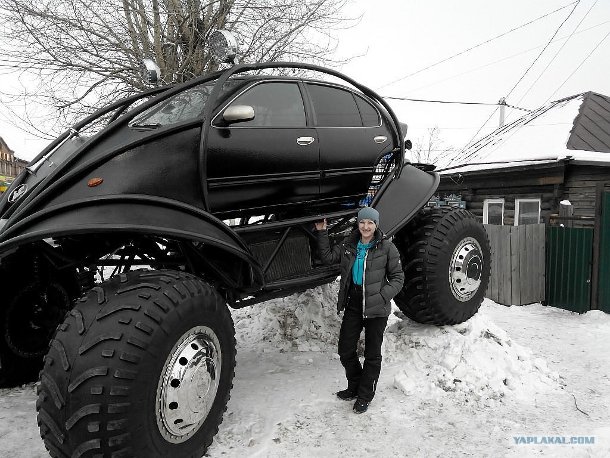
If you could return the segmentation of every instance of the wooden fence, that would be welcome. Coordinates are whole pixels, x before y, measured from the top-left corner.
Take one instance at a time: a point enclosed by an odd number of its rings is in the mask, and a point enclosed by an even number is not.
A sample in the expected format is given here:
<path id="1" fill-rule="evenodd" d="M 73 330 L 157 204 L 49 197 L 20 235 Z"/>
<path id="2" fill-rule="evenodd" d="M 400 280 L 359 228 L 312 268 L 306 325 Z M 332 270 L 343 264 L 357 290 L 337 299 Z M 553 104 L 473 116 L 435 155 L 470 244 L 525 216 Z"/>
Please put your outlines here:
<path id="1" fill-rule="evenodd" d="M 491 248 L 491 276 L 486 296 L 498 303 L 508 305 L 520 305 L 545 301 L 545 224 L 533 224 L 516 226 L 485 225 L 489 237 Z"/>

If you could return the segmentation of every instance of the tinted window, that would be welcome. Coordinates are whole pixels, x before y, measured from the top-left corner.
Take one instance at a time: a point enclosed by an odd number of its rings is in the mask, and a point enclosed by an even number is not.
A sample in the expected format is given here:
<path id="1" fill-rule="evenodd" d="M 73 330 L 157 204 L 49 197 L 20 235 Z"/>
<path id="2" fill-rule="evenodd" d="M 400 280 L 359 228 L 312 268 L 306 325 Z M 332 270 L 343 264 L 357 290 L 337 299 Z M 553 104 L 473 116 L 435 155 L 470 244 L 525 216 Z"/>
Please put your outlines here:
<path id="1" fill-rule="evenodd" d="M 378 112 L 370 103 L 359 96 L 355 96 L 362 120 L 363 125 L 367 127 L 375 127 L 381 125 Z"/>
<path id="2" fill-rule="evenodd" d="M 168 125 L 199 118 L 203 115 L 205 105 L 214 86 L 215 82 L 211 81 L 202 85 L 194 87 L 179 93 L 170 98 L 160 102 L 139 115 L 130 122 L 130 126 L 137 128 L 138 126 L 149 127 L 158 127 Z M 238 80 L 234 81 L 226 81 L 218 98 L 221 99 L 230 91 L 242 83 Z"/>
<path id="3" fill-rule="evenodd" d="M 294 127 L 302 127 L 306 126 L 306 120 L 304 106 L 300 91 L 296 83 L 269 82 L 256 85 L 234 100 L 230 105 L 248 105 L 254 108 L 255 117 L 253 120 L 239 123 L 238 126 Z"/>
<path id="4" fill-rule="evenodd" d="M 327 127 L 362 127 L 362 123 L 357 105 L 351 92 L 328 86 L 308 84 L 308 88 L 311 96 L 317 125 Z"/>

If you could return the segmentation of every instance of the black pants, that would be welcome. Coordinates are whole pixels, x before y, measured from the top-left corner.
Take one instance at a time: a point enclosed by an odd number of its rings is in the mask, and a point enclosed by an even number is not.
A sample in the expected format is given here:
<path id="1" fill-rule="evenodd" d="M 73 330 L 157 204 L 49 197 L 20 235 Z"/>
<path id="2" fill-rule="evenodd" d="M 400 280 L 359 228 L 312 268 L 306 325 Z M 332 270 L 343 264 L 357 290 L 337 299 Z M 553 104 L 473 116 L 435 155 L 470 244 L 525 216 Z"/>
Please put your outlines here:
<path id="1" fill-rule="evenodd" d="M 349 296 L 340 331 L 338 350 L 341 362 L 345 369 L 348 382 L 348 389 L 356 391 L 359 399 L 369 402 L 373 399 L 381 368 L 382 359 L 381 350 L 383 335 L 387 323 L 388 317 L 363 319 L 362 288 L 352 285 L 349 292 Z M 365 333 L 365 357 L 364 366 L 361 365 L 357 355 L 357 346 L 361 332 L 364 327 Z"/>

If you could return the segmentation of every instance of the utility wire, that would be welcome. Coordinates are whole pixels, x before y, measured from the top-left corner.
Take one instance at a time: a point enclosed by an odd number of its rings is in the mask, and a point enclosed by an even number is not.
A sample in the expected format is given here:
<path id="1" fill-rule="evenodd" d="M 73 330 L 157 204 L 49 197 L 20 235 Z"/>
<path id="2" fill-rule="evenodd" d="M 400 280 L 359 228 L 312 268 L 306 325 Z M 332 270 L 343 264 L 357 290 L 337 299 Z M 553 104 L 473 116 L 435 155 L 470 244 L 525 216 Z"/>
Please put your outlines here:
<path id="1" fill-rule="evenodd" d="M 473 46 L 453 55 L 407 75 L 387 83 L 377 88 L 382 89 L 386 87 L 425 71 L 457 57 L 475 49 L 527 26 L 575 4 L 578 4 L 580 0 L 576 1 L 554 10 L 510 30 Z"/>
<path id="2" fill-rule="evenodd" d="M 449 104 L 470 105 L 489 106 L 497 106 L 504 105 L 511 108 L 528 112 L 532 110 L 511 105 L 498 103 L 475 102 L 455 101 L 436 100 L 424 99 L 401 97 L 383 96 L 381 97 L 385 99 L 405 101 L 420 102 L 434 103 Z"/>
<path id="3" fill-rule="evenodd" d="M 542 71 L 537 78 L 528 89 L 522 96 L 517 103 L 518 105 L 525 98 L 555 60 L 560 53 L 572 37 L 589 14 L 598 1 L 599 0 L 595 0 L 594 2 L 586 13 L 581 19 L 572 32 L 567 38 L 558 50 L 553 57 Z"/>
<path id="4" fill-rule="evenodd" d="M 448 77 L 411 89 L 410 92 L 416 92 L 455 78 L 463 76 L 488 67 L 536 50 L 542 48 L 543 45 L 540 45 L 502 58 L 488 63 Z M 575 35 L 579 35 L 593 29 L 610 23 L 610 21 L 605 21 L 581 30 L 576 33 L 573 33 L 569 36 Z M 563 40 L 565 40 L 569 37 L 563 36 L 555 39 L 553 43 Z"/>
<path id="5" fill-rule="evenodd" d="M 386 99 L 406 101 L 419 102 L 439 103 L 444 104 L 449 104 L 472 105 L 483 105 L 494 106 L 498 104 L 496 103 L 472 102 L 454 101 L 432 100 L 402 97 L 382 96 L 382 98 Z"/>
<path id="6" fill-rule="evenodd" d="M 547 48 L 551 43 L 561 28 L 567 21 L 572 15 L 579 4 L 581 0 L 578 0 L 568 15 L 555 31 L 548 42 L 543 48 L 539 54 L 534 60 L 531 64 L 526 70 L 521 77 L 505 97 L 508 98 L 514 90 L 525 77 Z"/>
<path id="7" fill-rule="evenodd" d="M 485 121 L 477 131 L 461 150 L 458 153 L 453 159 L 453 160 L 457 160 L 461 158 L 465 153 L 467 149 L 485 126 L 491 119 L 494 116 L 498 109 L 498 107 L 496 107 Z"/>
<path id="8" fill-rule="evenodd" d="M 549 101 L 565 84 L 580 68 L 588 59 L 603 42 L 610 36 L 610 32 L 608 32 L 597 44 L 589 53 L 580 63 L 576 68 L 561 84 L 545 101 L 545 103 Z"/>
<path id="9" fill-rule="evenodd" d="M 538 55 L 508 93 L 505 98 L 508 98 L 514 90 L 525 77 L 557 35 L 562 27 L 572 15 L 579 4 L 581 0 L 577 0 L 576 2 L 572 3 L 573 7 L 571 11 L 554 32 L 550 39 Z M 463 160 L 467 160 L 476 155 L 477 151 L 476 150 L 467 155 L 466 152 L 468 148 L 479 133 L 494 115 L 499 108 L 496 108 L 475 134 L 456 156 L 453 160 L 458 160 L 459 157 Z"/>

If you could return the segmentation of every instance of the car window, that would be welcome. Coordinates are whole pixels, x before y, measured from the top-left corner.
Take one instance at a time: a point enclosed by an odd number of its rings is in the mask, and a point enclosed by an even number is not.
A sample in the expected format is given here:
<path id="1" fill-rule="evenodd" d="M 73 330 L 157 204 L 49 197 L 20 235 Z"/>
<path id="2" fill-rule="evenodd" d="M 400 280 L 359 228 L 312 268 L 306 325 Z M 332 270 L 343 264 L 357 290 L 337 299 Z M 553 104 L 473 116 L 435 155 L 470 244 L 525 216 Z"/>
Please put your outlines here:
<path id="1" fill-rule="evenodd" d="M 186 90 L 158 103 L 134 118 L 130 123 L 130 127 L 139 128 L 137 127 L 154 128 L 174 124 L 185 121 L 201 118 L 207 101 L 216 82 L 212 81 Z M 230 91 L 244 82 L 237 80 L 229 80 L 224 84 L 219 97 L 221 99 Z"/>
<path id="2" fill-rule="evenodd" d="M 378 112 L 373 105 L 360 96 L 356 94 L 356 101 L 361 115 L 362 121 L 363 126 L 368 127 L 375 127 L 381 125 Z"/>
<path id="3" fill-rule="evenodd" d="M 306 127 L 306 119 L 304 106 L 300 90 L 296 83 L 284 82 L 269 82 L 255 85 L 233 101 L 230 105 L 248 105 L 254 107 L 255 118 L 250 121 L 241 122 L 236 126 L 273 127 Z"/>
<path id="4" fill-rule="evenodd" d="M 362 127 L 362 122 L 358 108 L 351 92 L 333 87 L 322 85 L 312 84 L 308 84 L 308 89 L 311 96 L 316 120 L 316 125 L 323 127 Z"/>

